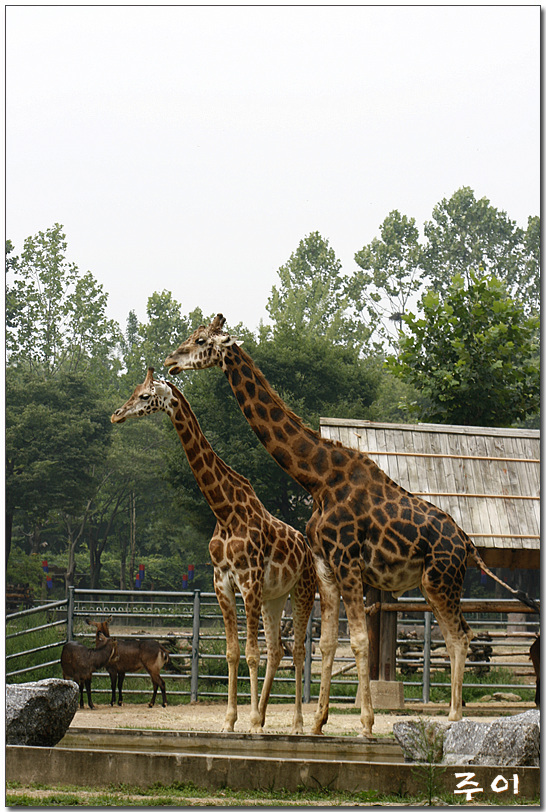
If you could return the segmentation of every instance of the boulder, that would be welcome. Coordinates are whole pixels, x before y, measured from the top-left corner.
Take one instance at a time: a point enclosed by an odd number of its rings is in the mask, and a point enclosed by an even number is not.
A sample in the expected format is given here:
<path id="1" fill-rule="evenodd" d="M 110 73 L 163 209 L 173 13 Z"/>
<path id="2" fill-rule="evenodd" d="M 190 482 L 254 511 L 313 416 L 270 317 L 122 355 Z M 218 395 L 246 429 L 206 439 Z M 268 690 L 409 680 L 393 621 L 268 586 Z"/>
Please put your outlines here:
<path id="1" fill-rule="evenodd" d="M 420 720 L 410 720 L 393 723 L 393 733 L 403 752 L 405 762 L 437 763 L 442 760 L 444 738 L 448 729 L 449 723 L 442 721 Z"/>
<path id="2" fill-rule="evenodd" d="M 501 718 L 488 725 L 486 733 L 474 757 L 468 764 L 491 766 L 540 766 L 540 710 L 535 709 L 510 717 Z"/>
<path id="3" fill-rule="evenodd" d="M 393 732 L 403 751 L 405 762 L 442 763 L 448 765 L 517 766 L 540 766 L 540 710 L 534 709 L 521 714 L 499 719 L 492 723 L 482 723 L 465 719 L 458 722 L 449 723 L 426 720 L 399 722 L 394 724 Z"/>
<path id="4" fill-rule="evenodd" d="M 75 682 L 58 679 L 47 679 L 36 682 L 6 685 L 6 743 L 10 744 L 52 747 L 63 738 L 75 714 L 79 704 L 79 688 Z"/>
<path id="5" fill-rule="evenodd" d="M 481 747 L 484 738 L 489 728 L 489 724 L 477 722 L 470 720 L 464 719 L 460 721 L 452 723 L 445 737 L 443 752 L 443 763 L 448 765 L 459 764 L 469 764 Z"/>

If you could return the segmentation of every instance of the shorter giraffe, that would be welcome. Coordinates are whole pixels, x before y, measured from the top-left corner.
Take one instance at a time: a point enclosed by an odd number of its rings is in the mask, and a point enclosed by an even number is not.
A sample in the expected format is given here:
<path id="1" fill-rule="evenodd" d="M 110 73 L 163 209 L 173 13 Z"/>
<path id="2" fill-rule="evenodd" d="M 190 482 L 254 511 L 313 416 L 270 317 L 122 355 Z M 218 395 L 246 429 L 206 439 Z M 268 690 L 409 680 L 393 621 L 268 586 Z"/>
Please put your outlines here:
<path id="1" fill-rule="evenodd" d="M 269 513 L 256 495 L 248 480 L 236 472 L 218 457 L 206 439 L 187 400 L 172 383 L 153 379 L 153 368 L 149 368 L 144 383 L 136 387 L 128 401 L 111 416 L 111 423 L 121 423 L 131 417 L 140 417 L 160 411 L 167 413 L 176 429 L 197 482 L 218 521 L 208 548 L 214 568 L 214 587 L 223 616 L 226 633 L 226 656 L 228 663 L 228 704 L 222 732 L 233 732 L 237 714 L 237 675 L 240 656 L 237 625 L 235 594 L 238 590 L 243 596 L 247 626 L 246 658 L 250 675 L 251 697 L 251 733 L 261 732 L 265 721 L 266 709 L 274 677 L 283 655 L 280 626 L 282 612 L 289 593 L 291 597 L 294 631 L 293 659 L 295 668 L 296 694 L 292 733 L 303 733 L 302 686 L 305 634 L 315 595 L 316 577 L 312 552 L 302 534 Z M 261 694 L 258 702 L 258 667 L 260 658 L 258 634 L 260 612 L 262 614 L 267 648 L 267 668 Z"/>

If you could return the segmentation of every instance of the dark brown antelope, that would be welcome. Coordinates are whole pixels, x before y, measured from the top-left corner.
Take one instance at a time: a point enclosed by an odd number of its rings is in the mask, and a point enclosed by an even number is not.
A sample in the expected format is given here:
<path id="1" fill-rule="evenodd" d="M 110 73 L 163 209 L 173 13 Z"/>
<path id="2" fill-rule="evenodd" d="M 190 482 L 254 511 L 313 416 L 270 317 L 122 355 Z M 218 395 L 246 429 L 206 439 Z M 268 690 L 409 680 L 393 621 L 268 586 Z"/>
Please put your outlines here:
<path id="1" fill-rule="evenodd" d="M 89 708 L 94 709 L 91 694 L 91 681 L 92 673 L 117 661 L 117 641 L 99 632 L 96 638 L 96 649 L 89 649 L 81 643 L 71 641 L 64 645 L 61 655 L 61 665 L 64 679 L 78 683 L 80 692 L 80 708 L 84 708 L 83 690 L 85 684 Z"/>
<path id="2" fill-rule="evenodd" d="M 169 655 L 167 651 L 158 641 L 150 639 L 136 640 L 117 640 L 117 661 L 109 663 L 106 667 L 110 677 L 112 693 L 110 705 L 114 706 L 116 699 L 116 684 L 117 682 L 118 702 L 119 707 L 123 704 L 122 690 L 123 682 L 127 672 L 137 672 L 144 669 L 149 673 L 153 686 L 153 695 L 148 707 L 153 707 L 155 703 L 158 687 L 161 691 L 163 708 L 167 706 L 165 683 L 160 674 L 161 669 L 169 660 Z M 109 624 L 113 618 L 109 616 L 108 620 L 100 621 L 86 620 L 87 624 L 96 628 L 96 645 L 100 635 L 110 638 Z"/>

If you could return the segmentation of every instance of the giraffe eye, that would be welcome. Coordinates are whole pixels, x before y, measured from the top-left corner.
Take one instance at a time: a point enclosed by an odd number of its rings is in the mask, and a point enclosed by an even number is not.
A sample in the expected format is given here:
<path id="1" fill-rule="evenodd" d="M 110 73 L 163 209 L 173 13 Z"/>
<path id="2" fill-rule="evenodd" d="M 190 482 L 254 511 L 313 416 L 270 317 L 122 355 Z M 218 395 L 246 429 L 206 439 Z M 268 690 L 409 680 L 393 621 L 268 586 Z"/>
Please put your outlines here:
<path id="1" fill-rule="evenodd" d="M 206 343 L 204 338 L 199 338 L 194 342 L 198 345 L 202 345 Z"/>
<path id="2" fill-rule="evenodd" d="M 150 398 L 150 394 L 149 394 L 145 393 L 147 394 L 143 394 L 139 397 L 143 400 L 148 400 Z"/>

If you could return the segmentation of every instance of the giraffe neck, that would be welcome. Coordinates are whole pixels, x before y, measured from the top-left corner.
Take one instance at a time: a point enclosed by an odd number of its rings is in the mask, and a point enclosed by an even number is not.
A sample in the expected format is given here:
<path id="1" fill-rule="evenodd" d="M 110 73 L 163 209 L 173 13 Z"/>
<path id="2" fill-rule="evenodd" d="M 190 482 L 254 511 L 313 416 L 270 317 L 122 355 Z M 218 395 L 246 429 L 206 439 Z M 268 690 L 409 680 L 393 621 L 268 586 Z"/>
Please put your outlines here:
<path id="1" fill-rule="evenodd" d="M 248 480 L 229 467 L 214 451 L 202 431 L 198 421 L 187 400 L 173 384 L 169 383 L 173 395 L 173 399 L 166 410 L 178 434 L 194 476 L 200 489 L 218 520 L 226 523 L 233 514 L 233 507 L 235 499 L 235 488 L 250 491 L 254 497 L 254 492 Z"/>
<path id="2" fill-rule="evenodd" d="M 243 413 L 259 440 L 282 468 L 303 487 L 312 494 L 324 484 L 324 476 L 331 466 L 332 443 L 324 439 L 314 430 L 304 425 L 298 416 L 291 412 L 285 403 L 273 389 L 248 355 L 236 343 L 226 348 L 222 357 L 221 366 L 228 380 Z"/>

